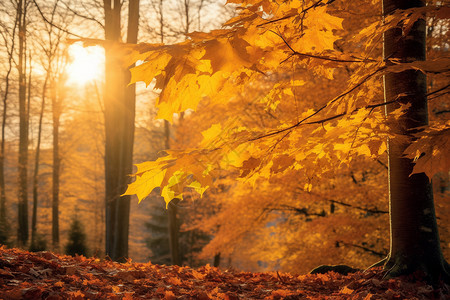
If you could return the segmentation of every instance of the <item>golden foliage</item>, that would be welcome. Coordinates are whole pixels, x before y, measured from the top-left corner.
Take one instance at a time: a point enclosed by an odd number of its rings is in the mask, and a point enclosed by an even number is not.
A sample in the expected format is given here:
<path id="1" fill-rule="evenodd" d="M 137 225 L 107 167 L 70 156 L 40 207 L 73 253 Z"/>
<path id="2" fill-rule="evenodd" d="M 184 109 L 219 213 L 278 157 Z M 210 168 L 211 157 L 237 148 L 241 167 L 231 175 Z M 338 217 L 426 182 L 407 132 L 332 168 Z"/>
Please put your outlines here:
<path id="1" fill-rule="evenodd" d="M 212 123 L 210 128 L 203 129 L 203 140 L 191 150 L 169 151 L 167 156 L 138 166 L 137 180 L 129 186 L 126 194 L 137 194 L 141 200 L 159 185 L 167 203 L 173 197 L 181 197 L 185 188 L 192 188 L 201 193 L 212 184 L 219 171 L 225 170 L 236 175 L 238 179 L 255 185 L 260 178 L 268 180 L 295 170 L 306 191 L 314 191 L 310 179 L 312 171 L 317 178 L 329 176 L 338 168 L 346 166 L 360 156 L 376 159 L 386 151 L 386 137 L 402 139 L 406 138 L 393 134 L 390 127 L 395 123 L 389 119 L 397 119 L 408 106 L 402 107 L 387 118 L 384 113 L 381 91 L 381 76 L 386 73 L 414 69 L 427 73 L 449 74 L 448 57 L 437 57 L 424 62 L 399 63 L 395 61 L 384 62 L 376 50 L 383 33 L 390 28 L 400 26 L 405 31 L 410 30 L 411 24 L 425 13 L 446 18 L 445 7 L 430 6 L 401 11 L 381 21 L 376 19 L 362 28 L 345 22 L 350 5 L 346 3 L 318 1 L 287 1 L 281 2 L 264 0 L 260 1 L 229 1 L 239 5 L 239 14 L 225 24 L 224 28 L 207 33 L 193 33 L 186 42 L 173 45 L 136 45 L 137 55 L 130 56 L 130 64 L 140 57 L 144 63 L 132 69 L 132 81 L 155 82 L 155 88 L 162 90 L 158 101 L 159 117 L 172 121 L 173 115 L 190 109 L 196 110 L 204 99 L 213 105 L 232 111 L 243 94 L 249 107 L 259 107 L 265 121 L 247 120 L 245 106 L 233 111 L 235 116 L 219 120 L 220 125 Z M 431 177 L 435 171 L 444 170 L 447 164 L 437 169 L 429 166 L 433 161 L 430 156 L 447 153 L 441 147 L 448 147 L 446 142 L 436 144 L 432 151 L 425 151 L 425 156 L 418 161 L 415 171 L 424 171 Z M 338 83 L 333 92 L 323 94 L 314 88 L 319 81 L 329 84 L 334 80 Z M 429 137 L 418 140 L 417 147 L 408 149 L 416 154 L 419 148 L 433 140 Z M 258 118 L 257 113 L 251 109 L 254 119 Z M 448 131 L 435 131 L 436 136 Z M 347 42 L 343 37 L 349 38 L 349 33 L 354 34 Z M 337 74 L 345 79 L 336 80 Z"/>

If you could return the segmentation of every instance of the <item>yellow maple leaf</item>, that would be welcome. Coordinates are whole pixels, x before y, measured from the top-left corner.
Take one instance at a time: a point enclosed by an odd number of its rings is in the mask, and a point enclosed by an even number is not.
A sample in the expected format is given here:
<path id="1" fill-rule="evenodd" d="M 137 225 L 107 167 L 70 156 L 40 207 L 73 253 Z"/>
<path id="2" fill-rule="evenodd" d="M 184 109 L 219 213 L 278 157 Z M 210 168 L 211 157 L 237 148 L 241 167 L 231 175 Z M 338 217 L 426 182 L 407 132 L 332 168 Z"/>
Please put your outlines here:
<path id="1" fill-rule="evenodd" d="M 333 30 L 343 29 L 342 24 L 343 19 L 331 15 L 326 12 L 326 6 L 321 6 L 309 11 L 306 18 L 304 20 L 304 25 L 308 28 L 305 29 L 301 38 L 296 41 L 291 45 L 296 51 L 301 53 L 316 52 L 322 52 L 326 50 L 334 50 L 334 42 L 341 38 L 333 33 Z"/>
<path id="2" fill-rule="evenodd" d="M 342 24 L 343 18 L 338 17 L 331 15 L 327 12 L 327 6 L 316 6 L 313 10 L 309 10 L 306 17 L 304 21 L 304 25 L 311 29 L 313 28 L 315 29 L 328 31 L 337 30 L 343 29 Z M 299 9 L 302 10 L 301 6 Z"/>
<path id="3" fill-rule="evenodd" d="M 128 185 L 126 192 L 122 195 L 133 195 L 135 194 L 138 198 L 139 202 L 149 195 L 155 188 L 160 186 L 165 176 L 166 170 L 154 169 L 156 170 L 144 172 L 141 176 L 136 176 L 136 180 L 132 183 Z"/>
<path id="4" fill-rule="evenodd" d="M 205 54 L 201 59 L 210 60 L 213 73 L 220 71 L 227 72 L 231 73 L 243 67 L 248 67 L 251 65 L 249 61 L 250 56 L 247 54 L 246 47 L 250 46 L 246 40 L 236 37 L 232 39 L 220 39 L 207 41 L 204 46 Z"/>
<path id="5" fill-rule="evenodd" d="M 418 134 L 419 139 L 415 141 L 405 150 L 404 154 L 411 159 L 413 159 L 415 163 L 412 174 L 424 172 L 430 180 L 437 172 L 448 172 L 450 169 L 450 121 L 446 121 L 448 122 L 445 124 L 433 126 L 423 132 Z"/>
<path id="6" fill-rule="evenodd" d="M 222 124 L 213 124 L 210 128 L 206 130 L 201 133 L 203 137 L 201 144 L 202 147 L 207 147 L 214 143 L 217 137 L 221 134 L 223 134 Z"/>
<path id="7" fill-rule="evenodd" d="M 166 156 L 155 161 L 141 163 L 136 165 L 137 167 L 136 178 L 134 182 L 128 185 L 127 189 L 123 195 L 133 195 L 135 194 L 138 198 L 139 202 L 146 197 L 157 187 L 161 186 L 167 170 L 167 165 L 173 164 L 173 160 L 169 160 Z"/>
<path id="8" fill-rule="evenodd" d="M 130 85 L 137 82 L 142 81 L 148 86 L 153 80 L 157 75 L 161 74 L 162 71 L 167 65 L 171 59 L 171 56 L 165 52 L 161 53 L 155 52 L 157 53 L 150 53 L 147 58 L 147 61 L 137 66 L 130 69 L 131 76 Z"/>

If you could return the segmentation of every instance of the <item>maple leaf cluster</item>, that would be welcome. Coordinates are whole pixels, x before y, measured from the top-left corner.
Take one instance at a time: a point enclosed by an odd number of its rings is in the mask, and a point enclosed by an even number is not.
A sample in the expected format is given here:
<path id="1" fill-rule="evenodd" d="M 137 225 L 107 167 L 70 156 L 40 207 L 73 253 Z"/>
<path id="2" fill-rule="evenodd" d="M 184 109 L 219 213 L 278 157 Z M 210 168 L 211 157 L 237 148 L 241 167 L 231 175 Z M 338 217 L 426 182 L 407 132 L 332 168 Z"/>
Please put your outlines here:
<path id="1" fill-rule="evenodd" d="M 420 281 L 413 283 L 404 278 L 381 280 L 382 272 L 378 267 L 363 273 L 359 272 L 345 276 L 334 272 L 323 274 L 298 275 L 274 272 L 262 273 L 238 272 L 231 270 L 223 270 L 207 266 L 196 269 L 187 267 L 154 265 L 150 263 L 127 263 L 121 264 L 109 261 L 103 261 L 93 258 L 63 256 L 47 252 L 32 253 L 17 249 L 8 249 L 0 247 L 0 298 L 9 300 L 18 299 L 190 299 L 296 299 L 300 298 L 317 299 L 398 299 L 435 298 L 444 297 L 444 289 L 434 288 Z M 415 279 L 420 279 L 416 273 Z"/>

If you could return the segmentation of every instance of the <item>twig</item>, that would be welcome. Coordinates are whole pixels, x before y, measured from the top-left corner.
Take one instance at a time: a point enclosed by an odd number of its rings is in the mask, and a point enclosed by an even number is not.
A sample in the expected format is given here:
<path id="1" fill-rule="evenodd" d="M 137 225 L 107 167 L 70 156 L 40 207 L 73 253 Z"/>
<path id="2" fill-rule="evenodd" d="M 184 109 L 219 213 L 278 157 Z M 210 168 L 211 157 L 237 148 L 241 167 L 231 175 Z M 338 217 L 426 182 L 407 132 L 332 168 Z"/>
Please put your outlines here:
<path id="1" fill-rule="evenodd" d="M 282 278 L 280 275 L 278 271 L 276 271 L 278 279 L 284 284 L 286 283 Z"/>

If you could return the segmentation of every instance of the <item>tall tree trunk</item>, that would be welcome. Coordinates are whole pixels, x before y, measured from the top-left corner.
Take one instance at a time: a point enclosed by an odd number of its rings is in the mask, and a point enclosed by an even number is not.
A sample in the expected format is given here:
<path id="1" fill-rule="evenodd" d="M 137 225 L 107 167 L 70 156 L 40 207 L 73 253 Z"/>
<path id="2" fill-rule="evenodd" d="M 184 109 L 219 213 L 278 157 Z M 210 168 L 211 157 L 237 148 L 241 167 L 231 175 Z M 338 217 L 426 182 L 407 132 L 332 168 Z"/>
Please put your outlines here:
<path id="1" fill-rule="evenodd" d="M 114 240 L 115 236 L 114 232 L 115 224 L 116 208 L 115 204 L 120 194 L 117 178 L 119 177 L 118 163 L 119 159 L 119 153 L 117 132 L 120 127 L 113 125 L 118 125 L 119 120 L 117 115 L 119 108 L 117 108 L 120 102 L 122 91 L 120 88 L 121 77 L 116 67 L 120 65 L 111 47 L 105 47 L 105 91 L 104 95 L 105 111 L 105 226 L 106 228 L 105 247 L 106 254 L 113 259 L 115 258 L 114 247 Z M 104 0 L 105 20 L 105 39 L 112 41 L 120 41 L 120 10 L 121 6 L 120 1 L 108 0 Z"/>
<path id="2" fill-rule="evenodd" d="M 105 87 L 105 182 L 106 242 L 106 254 L 114 260 L 123 261 L 128 257 L 128 240 L 130 200 L 129 196 L 120 197 L 125 191 L 130 179 L 128 175 L 132 172 L 132 158 L 134 137 L 135 105 L 135 86 L 127 87 L 130 78 L 127 70 L 122 67 L 121 59 L 116 53 L 114 47 L 106 47 L 105 52 L 105 66 L 106 70 Z M 120 21 L 121 0 L 104 0 L 105 18 L 105 39 L 116 42 L 120 41 L 121 19 Z M 139 0 L 129 0 L 129 18 L 127 43 L 137 43 L 139 8 Z"/>
<path id="3" fill-rule="evenodd" d="M 19 83 L 19 148 L 18 167 L 19 171 L 18 198 L 18 246 L 25 246 L 28 239 L 28 209 L 27 176 L 28 152 L 28 118 L 26 98 L 26 14 L 27 0 L 19 0 L 17 9 L 19 25 L 19 59 L 18 63 Z"/>
<path id="4" fill-rule="evenodd" d="M 121 157 L 119 158 L 120 168 L 119 178 L 120 184 L 120 195 L 125 191 L 130 179 L 128 175 L 132 173 L 133 153 L 135 122 L 135 106 L 136 96 L 135 85 L 128 86 L 131 76 L 128 70 L 123 69 L 125 81 L 123 87 L 125 90 L 125 95 L 122 105 L 126 108 L 121 111 L 122 125 L 121 136 L 119 142 L 121 149 Z M 116 204 L 115 231 L 116 235 L 114 245 L 115 259 L 123 260 L 128 257 L 129 216 L 130 210 L 130 195 L 118 197 Z M 137 44 L 139 17 L 139 0 L 129 0 L 128 15 L 127 43 Z"/>
<path id="5" fill-rule="evenodd" d="M 42 131 L 42 125 L 44 113 L 45 105 L 47 84 L 49 75 L 48 71 L 44 81 L 42 92 L 42 96 L 41 107 L 39 118 L 37 142 L 35 153 L 35 162 L 33 176 L 33 191 L 32 189 L 33 197 L 32 217 L 31 232 L 31 244 L 34 245 L 36 241 L 37 217 L 38 195 L 38 182 L 39 168 L 40 154 L 40 150 Z"/>
<path id="6" fill-rule="evenodd" d="M 390 252 L 385 265 L 388 277 L 392 277 L 411 273 L 417 271 L 423 271 L 431 281 L 435 282 L 440 279 L 448 280 L 448 265 L 444 259 L 441 251 L 435 213 L 431 181 L 424 173 L 410 175 L 414 165 L 412 160 L 403 157 L 403 152 L 411 142 L 404 143 L 394 139 L 389 142 L 388 150 L 389 160 L 389 194 L 391 235 Z M 416 127 L 428 125 L 428 118 L 426 88 L 426 75 L 419 71 L 413 70 L 409 70 L 399 73 L 390 73 L 384 76 L 385 102 L 399 98 L 398 104 L 387 105 L 386 110 L 387 114 L 398 108 L 400 104 L 411 103 L 410 107 L 398 123 L 397 134 L 409 136 L 417 131 Z M 401 27 L 391 29 L 384 34 L 384 60 L 397 59 L 403 62 L 425 60 L 425 48 L 426 28 L 425 19 L 419 19 L 413 26 L 407 35 L 403 35 Z M 425 0 L 383 0 L 383 15 L 386 16 L 400 9 L 425 6 Z"/>
<path id="7" fill-rule="evenodd" d="M 29 56 L 28 62 L 30 67 L 29 68 L 28 83 L 27 81 L 28 86 L 27 91 L 27 105 L 26 112 L 27 110 L 26 124 L 26 128 L 29 128 L 29 119 L 31 103 L 31 92 L 32 74 L 32 58 L 31 53 L 30 51 L 28 58 Z M 28 200 L 27 201 L 28 203 Z"/>
<path id="8" fill-rule="evenodd" d="M 59 150 L 59 134 L 60 120 L 62 104 L 63 99 L 59 89 L 60 81 L 59 83 L 60 78 L 58 78 L 53 80 L 52 84 L 51 93 L 52 108 L 53 134 L 53 158 L 52 181 L 52 247 L 54 251 L 59 251 L 59 244 L 60 240 L 59 233 L 59 200 L 60 178 L 60 170 L 61 162 Z"/>
<path id="9" fill-rule="evenodd" d="M 2 101 L 3 110 L 2 115 L 1 141 L 0 144 L 0 244 L 8 244 L 9 229 L 9 225 L 7 219 L 6 220 L 7 212 L 6 205 L 7 201 L 5 187 L 5 173 L 4 169 L 5 163 L 5 135 L 7 115 L 7 110 L 8 108 L 7 103 L 9 94 L 10 82 L 10 77 L 13 67 L 13 57 L 15 49 L 15 35 L 18 23 L 17 14 L 11 37 L 11 47 L 8 51 L 8 68 L 6 72 L 5 81 L 5 88 Z"/>

